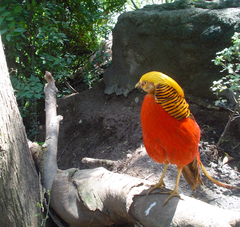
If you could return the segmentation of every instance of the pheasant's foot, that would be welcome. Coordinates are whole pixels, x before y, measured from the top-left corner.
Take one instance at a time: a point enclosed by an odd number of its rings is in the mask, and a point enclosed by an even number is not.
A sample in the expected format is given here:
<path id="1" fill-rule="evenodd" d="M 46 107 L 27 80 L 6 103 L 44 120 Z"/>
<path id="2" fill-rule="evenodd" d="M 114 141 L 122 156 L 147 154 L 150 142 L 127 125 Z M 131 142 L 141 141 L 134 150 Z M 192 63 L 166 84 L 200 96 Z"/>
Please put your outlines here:
<path id="1" fill-rule="evenodd" d="M 178 191 L 179 190 L 175 189 L 174 190 L 166 192 L 161 192 L 161 194 L 170 194 L 170 195 L 165 201 L 163 205 L 163 206 L 173 197 L 179 197 L 177 198 L 182 199 L 178 193 Z"/>
<path id="2" fill-rule="evenodd" d="M 165 185 L 163 181 L 160 181 L 152 187 L 147 193 L 147 195 L 153 191 L 154 190 L 158 188 L 162 189 L 163 190 L 165 189 L 163 188 Z"/>

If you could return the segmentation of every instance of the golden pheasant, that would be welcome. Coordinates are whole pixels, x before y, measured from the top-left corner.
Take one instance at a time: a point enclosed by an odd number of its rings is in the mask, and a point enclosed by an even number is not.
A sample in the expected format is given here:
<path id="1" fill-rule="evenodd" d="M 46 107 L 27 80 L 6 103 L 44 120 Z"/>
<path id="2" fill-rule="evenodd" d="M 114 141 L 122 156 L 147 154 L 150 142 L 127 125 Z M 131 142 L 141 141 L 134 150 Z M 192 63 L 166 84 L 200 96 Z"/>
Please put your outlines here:
<path id="1" fill-rule="evenodd" d="M 200 129 L 189 109 L 189 106 L 185 99 L 183 90 L 173 79 L 160 72 L 153 71 L 143 75 L 136 86 L 141 88 L 148 93 L 144 99 L 141 110 L 141 120 L 143 140 L 148 155 L 156 162 L 165 164 L 165 166 L 161 177 L 159 181 L 148 193 L 157 188 L 161 188 L 164 184 L 163 179 L 169 163 L 176 165 L 178 169 L 178 173 L 174 190 L 165 193 L 169 193 L 170 195 L 164 203 L 164 206 L 169 199 L 175 196 L 180 197 L 178 193 L 178 186 L 181 174 L 182 173 L 187 182 L 190 184 L 193 190 L 197 187 L 197 185 L 201 186 L 200 167 L 201 166 L 203 173 L 214 183 L 220 186 L 232 189 L 237 187 L 222 183 L 212 178 L 207 172 L 200 160 L 199 152 L 198 148 L 200 139 Z"/>

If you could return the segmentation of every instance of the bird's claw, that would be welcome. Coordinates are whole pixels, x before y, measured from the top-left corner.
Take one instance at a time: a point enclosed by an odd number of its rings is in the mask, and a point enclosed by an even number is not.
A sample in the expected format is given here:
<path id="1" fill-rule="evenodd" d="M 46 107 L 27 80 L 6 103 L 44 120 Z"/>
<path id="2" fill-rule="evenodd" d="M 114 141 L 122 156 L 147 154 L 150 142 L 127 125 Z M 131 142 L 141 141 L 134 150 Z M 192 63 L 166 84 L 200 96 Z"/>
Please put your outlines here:
<path id="1" fill-rule="evenodd" d="M 147 195 L 153 191 L 154 190 L 158 188 L 162 189 L 163 190 L 164 190 L 165 184 L 163 181 L 158 182 L 155 186 L 154 184 L 153 188 L 150 189 L 147 193 Z"/>
<path id="2" fill-rule="evenodd" d="M 166 192 L 159 192 L 162 194 L 170 194 L 170 195 L 165 201 L 163 204 L 163 206 L 173 197 L 179 197 L 177 198 L 182 199 L 178 193 L 178 190 L 175 190 L 174 188 L 174 190 Z"/>
<path id="3" fill-rule="evenodd" d="M 153 191 L 154 190 L 158 188 L 162 189 L 163 191 L 161 192 L 158 193 L 163 194 L 170 194 L 170 195 L 165 201 L 163 204 L 163 206 L 166 205 L 167 202 L 173 197 L 179 197 L 177 198 L 182 199 L 178 193 L 178 191 L 179 190 L 175 189 L 171 191 L 164 191 L 164 189 L 165 190 L 163 186 L 165 186 L 164 182 L 158 182 L 156 185 L 147 192 L 147 195 Z"/>

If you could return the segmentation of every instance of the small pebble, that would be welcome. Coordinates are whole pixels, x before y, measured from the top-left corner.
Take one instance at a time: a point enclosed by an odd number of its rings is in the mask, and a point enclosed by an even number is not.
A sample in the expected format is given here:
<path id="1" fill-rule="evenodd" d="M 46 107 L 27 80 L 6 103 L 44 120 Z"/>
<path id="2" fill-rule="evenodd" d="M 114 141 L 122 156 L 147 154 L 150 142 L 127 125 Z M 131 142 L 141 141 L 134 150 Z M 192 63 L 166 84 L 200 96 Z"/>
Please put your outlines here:
<path id="1" fill-rule="evenodd" d="M 136 104 L 137 103 L 139 102 L 139 98 L 137 96 L 135 99 Z"/>

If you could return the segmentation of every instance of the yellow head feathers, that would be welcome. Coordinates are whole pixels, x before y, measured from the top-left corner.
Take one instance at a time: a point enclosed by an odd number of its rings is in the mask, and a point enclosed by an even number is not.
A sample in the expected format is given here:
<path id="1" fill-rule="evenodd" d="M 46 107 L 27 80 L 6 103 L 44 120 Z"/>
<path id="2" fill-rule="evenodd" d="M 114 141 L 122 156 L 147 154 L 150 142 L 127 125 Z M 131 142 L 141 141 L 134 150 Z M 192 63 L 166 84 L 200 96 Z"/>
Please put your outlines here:
<path id="1" fill-rule="evenodd" d="M 168 76 L 160 72 L 154 71 L 150 72 L 149 72 L 143 75 L 139 81 L 136 85 L 136 87 L 142 87 L 143 83 L 146 82 L 154 83 L 155 87 L 158 83 L 159 84 L 167 85 L 174 88 L 178 93 L 181 97 L 184 97 L 184 93 L 182 89 L 175 80 L 174 80 Z"/>

